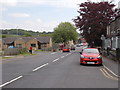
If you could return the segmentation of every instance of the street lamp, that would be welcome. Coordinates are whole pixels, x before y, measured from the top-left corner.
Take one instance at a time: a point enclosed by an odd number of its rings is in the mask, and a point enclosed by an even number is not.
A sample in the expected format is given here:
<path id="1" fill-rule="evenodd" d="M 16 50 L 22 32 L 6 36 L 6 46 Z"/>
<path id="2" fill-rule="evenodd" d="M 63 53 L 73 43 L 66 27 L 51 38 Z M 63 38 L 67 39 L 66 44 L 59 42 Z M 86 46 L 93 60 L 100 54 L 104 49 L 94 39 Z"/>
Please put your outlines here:
<path id="1" fill-rule="evenodd" d="M 105 37 L 102 33 L 101 37 L 102 43 L 102 51 L 104 48 L 104 43 Z"/>

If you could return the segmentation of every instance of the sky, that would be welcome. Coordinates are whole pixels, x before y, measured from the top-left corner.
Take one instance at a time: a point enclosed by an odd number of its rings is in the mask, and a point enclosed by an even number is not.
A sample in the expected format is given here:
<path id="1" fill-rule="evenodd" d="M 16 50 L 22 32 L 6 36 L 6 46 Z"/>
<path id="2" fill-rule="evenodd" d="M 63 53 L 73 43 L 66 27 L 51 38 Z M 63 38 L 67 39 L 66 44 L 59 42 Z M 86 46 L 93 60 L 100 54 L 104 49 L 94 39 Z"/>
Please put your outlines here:
<path id="1" fill-rule="evenodd" d="M 79 8 L 78 5 L 79 4 L 84 2 L 88 0 L 0 0 L 0 29 L 22 29 L 35 31 L 44 32 L 42 31 L 51 32 L 55 30 L 53 29 L 62 22 L 69 22 L 73 24 L 74 24 L 72 20 L 73 19 L 80 14 L 77 12 Z M 116 6 L 120 0 L 114 0 L 113 2 Z M 92 0 L 90 1 L 97 2 L 102 1 L 100 0 Z M 111 0 L 107 0 L 109 1 Z"/>

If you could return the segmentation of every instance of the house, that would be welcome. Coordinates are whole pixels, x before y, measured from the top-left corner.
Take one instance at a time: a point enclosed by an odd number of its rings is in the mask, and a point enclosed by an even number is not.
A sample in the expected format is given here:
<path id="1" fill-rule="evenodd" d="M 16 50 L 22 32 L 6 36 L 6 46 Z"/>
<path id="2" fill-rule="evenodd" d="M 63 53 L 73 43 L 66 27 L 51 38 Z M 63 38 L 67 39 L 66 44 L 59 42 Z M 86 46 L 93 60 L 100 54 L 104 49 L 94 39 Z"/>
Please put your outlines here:
<path id="1" fill-rule="evenodd" d="M 5 49 L 9 47 L 9 46 L 13 46 L 17 48 L 28 48 L 28 50 L 30 46 L 32 46 L 34 50 L 45 48 L 49 48 L 52 47 L 52 38 L 50 37 L 11 37 L 7 38 L 3 38 L 2 41 L 3 45 L 2 48 Z"/>
<path id="2" fill-rule="evenodd" d="M 0 51 L 2 51 L 2 39 L 0 37 Z"/>
<path id="3" fill-rule="evenodd" d="M 105 40 L 106 48 L 108 46 L 112 47 L 110 48 L 116 50 L 116 48 L 120 48 L 120 15 L 116 17 L 114 21 L 113 19 L 112 23 L 111 21 L 107 27 L 107 38 L 106 36 L 107 39 Z"/>

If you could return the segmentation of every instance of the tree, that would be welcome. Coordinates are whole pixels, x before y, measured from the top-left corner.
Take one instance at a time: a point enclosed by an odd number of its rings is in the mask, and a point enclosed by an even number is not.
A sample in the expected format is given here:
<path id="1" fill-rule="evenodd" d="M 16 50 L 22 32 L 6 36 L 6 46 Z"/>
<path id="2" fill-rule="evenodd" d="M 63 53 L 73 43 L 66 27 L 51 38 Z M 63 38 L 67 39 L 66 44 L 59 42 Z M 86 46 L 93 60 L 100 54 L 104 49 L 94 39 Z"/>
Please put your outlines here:
<path id="1" fill-rule="evenodd" d="M 113 20 L 117 14 L 119 10 L 118 9 L 114 9 L 115 5 L 110 2 L 105 1 L 101 2 L 93 3 L 95 2 L 87 1 L 89 2 L 81 3 L 79 6 L 80 8 L 78 12 L 79 14 L 76 19 L 74 19 L 75 24 L 78 29 L 79 27 L 79 30 L 83 32 L 82 34 L 83 36 L 87 41 L 90 45 L 94 42 L 94 43 L 96 46 L 100 46 L 101 45 L 101 41 L 100 38 L 102 34 L 106 36 L 107 26 L 111 20 Z"/>
<path id="2" fill-rule="evenodd" d="M 74 42 L 77 38 L 77 35 L 79 34 L 77 34 L 75 26 L 68 22 L 64 22 L 60 23 L 54 30 L 53 35 L 53 41 L 57 43 L 65 43 L 65 44 L 70 40 L 74 40 Z"/>

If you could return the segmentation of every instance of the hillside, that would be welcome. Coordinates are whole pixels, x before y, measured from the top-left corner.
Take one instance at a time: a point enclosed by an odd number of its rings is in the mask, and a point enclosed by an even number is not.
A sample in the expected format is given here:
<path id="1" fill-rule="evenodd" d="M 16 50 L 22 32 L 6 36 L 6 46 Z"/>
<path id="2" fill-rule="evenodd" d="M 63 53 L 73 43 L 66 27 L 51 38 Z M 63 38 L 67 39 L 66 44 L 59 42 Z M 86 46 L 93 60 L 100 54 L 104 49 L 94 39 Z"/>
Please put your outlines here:
<path id="1" fill-rule="evenodd" d="M 43 31 L 45 32 L 40 32 L 36 31 L 38 32 L 33 31 L 29 31 L 21 29 L 10 29 L 8 30 L 2 30 L 2 32 L 1 33 L 3 38 L 7 37 L 11 37 L 22 36 L 27 36 L 25 37 L 30 36 L 52 36 L 52 33 L 54 32 L 47 32 Z"/>

